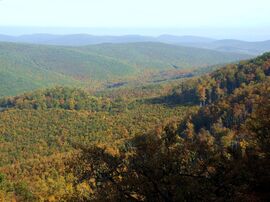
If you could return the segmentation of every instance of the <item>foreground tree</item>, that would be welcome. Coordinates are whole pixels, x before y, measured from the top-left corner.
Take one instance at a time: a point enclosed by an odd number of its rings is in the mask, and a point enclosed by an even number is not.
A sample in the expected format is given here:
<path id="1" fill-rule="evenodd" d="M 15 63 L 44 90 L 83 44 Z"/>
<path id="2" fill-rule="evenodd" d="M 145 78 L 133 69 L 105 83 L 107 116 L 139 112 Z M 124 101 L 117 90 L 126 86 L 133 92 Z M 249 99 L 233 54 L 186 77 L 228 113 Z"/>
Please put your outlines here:
<path id="1" fill-rule="evenodd" d="M 191 144 L 184 144 L 183 139 L 178 136 L 172 125 L 165 127 L 166 134 L 150 134 L 137 137 L 128 142 L 125 148 L 121 151 L 116 150 L 109 148 L 91 147 L 93 148 L 83 148 L 83 152 L 77 169 L 79 178 L 78 182 L 87 181 L 93 190 L 92 195 L 89 191 L 89 199 L 101 201 L 180 201 L 186 200 L 199 201 L 204 197 L 202 193 L 206 193 L 209 175 L 208 170 L 210 165 L 203 163 L 214 157 L 210 155 L 206 158 L 202 155 L 199 157 Z"/>

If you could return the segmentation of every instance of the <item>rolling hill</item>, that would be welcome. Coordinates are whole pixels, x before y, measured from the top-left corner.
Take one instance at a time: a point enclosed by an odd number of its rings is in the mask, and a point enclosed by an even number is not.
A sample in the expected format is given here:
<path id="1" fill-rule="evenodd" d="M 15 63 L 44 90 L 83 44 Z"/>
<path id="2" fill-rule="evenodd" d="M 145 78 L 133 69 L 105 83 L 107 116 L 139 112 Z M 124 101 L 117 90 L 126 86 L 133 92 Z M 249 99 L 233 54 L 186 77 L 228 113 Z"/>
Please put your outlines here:
<path id="1" fill-rule="evenodd" d="M 248 55 L 234 54 L 236 53 L 230 54 L 216 51 L 212 51 L 196 48 L 190 48 L 166 44 L 160 43 L 147 42 L 145 43 L 113 44 L 103 44 L 84 47 L 80 48 L 87 51 L 95 52 L 100 55 L 119 59 L 133 65 L 140 69 L 156 69 L 160 70 L 177 69 L 186 69 L 200 67 L 205 67 L 216 64 L 226 63 L 235 60 L 241 60 L 241 58 L 247 58 Z"/>
<path id="2" fill-rule="evenodd" d="M 104 83 L 114 80 L 127 80 L 143 74 L 146 71 L 158 71 L 204 67 L 222 63 L 227 63 L 244 59 L 250 58 L 250 56 L 245 54 L 227 53 L 217 51 L 177 46 L 167 44 L 147 42 L 143 43 L 113 44 L 104 44 L 80 47 L 72 47 L 9 43 L 0 43 L 0 79 L 1 85 L 0 92 L 0 96 L 13 95 L 22 92 L 44 87 L 59 85 L 95 87 L 99 83 Z"/>

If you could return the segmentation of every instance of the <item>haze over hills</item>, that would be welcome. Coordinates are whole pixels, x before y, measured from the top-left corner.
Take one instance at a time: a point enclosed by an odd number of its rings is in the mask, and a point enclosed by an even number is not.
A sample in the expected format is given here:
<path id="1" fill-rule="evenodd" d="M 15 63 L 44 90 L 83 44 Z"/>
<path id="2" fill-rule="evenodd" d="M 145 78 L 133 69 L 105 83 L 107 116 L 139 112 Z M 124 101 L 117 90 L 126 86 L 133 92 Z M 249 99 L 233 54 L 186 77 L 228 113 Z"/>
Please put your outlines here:
<path id="1" fill-rule="evenodd" d="M 112 36 L 108 35 L 109 36 L 103 36 L 84 34 L 60 35 L 48 34 L 34 34 L 30 35 L 13 36 L 5 35 L 0 35 L 0 41 L 9 42 L 16 42 L 29 43 L 40 44 L 55 45 L 74 46 L 78 46 L 98 44 L 107 43 L 123 43 L 146 42 L 156 42 L 176 44 L 179 43 L 202 43 L 216 41 L 213 39 L 204 37 L 190 36 L 183 36 L 163 35 L 156 37 L 151 36 L 135 35 Z"/>
<path id="2" fill-rule="evenodd" d="M 198 43 L 181 43 L 179 44 L 194 47 L 205 48 L 215 50 L 230 52 L 246 53 L 247 54 L 257 55 L 270 50 L 270 40 L 264 41 L 250 42 L 238 40 L 231 39 L 228 39 L 224 40 L 218 40 L 210 42 Z"/>
<path id="3" fill-rule="evenodd" d="M 124 43 L 147 42 L 157 42 L 178 45 L 210 49 L 229 52 L 235 52 L 256 55 L 262 54 L 262 53 L 270 50 L 270 40 L 262 41 L 245 41 L 230 39 L 226 39 L 218 40 L 211 38 L 195 36 L 185 36 L 163 35 L 156 37 L 151 36 L 135 35 L 111 36 L 98 36 L 86 34 L 59 35 L 49 34 L 33 34 L 31 35 L 12 36 L 6 35 L 0 35 L 0 41 L 7 42 L 15 42 L 26 43 L 39 44 L 50 45 L 73 46 L 80 46 L 93 45 L 105 43 Z"/>
<path id="4" fill-rule="evenodd" d="M 140 75 L 142 76 L 144 72 L 155 72 L 171 70 L 183 70 L 206 67 L 218 64 L 222 64 L 249 58 L 252 56 L 246 54 L 230 53 L 196 48 L 179 46 L 160 43 L 147 42 L 118 44 L 105 44 L 76 47 L 55 46 L 11 43 L 2 42 L 0 45 L 0 81 L 1 83 L 0 96 L 8 95 L 12 95 L 29 90 L 44 87 L 58 85 L 93 86 L 93 83 L 105 83 L 109 81 L 121 81 L 136 77 Z"/>

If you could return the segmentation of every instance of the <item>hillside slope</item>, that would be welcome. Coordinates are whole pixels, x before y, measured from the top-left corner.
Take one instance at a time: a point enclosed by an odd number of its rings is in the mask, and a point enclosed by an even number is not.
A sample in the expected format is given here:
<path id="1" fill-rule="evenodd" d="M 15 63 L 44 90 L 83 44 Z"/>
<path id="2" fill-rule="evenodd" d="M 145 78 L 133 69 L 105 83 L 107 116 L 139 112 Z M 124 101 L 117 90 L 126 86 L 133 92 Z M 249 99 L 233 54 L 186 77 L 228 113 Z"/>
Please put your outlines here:
<path id="1" fill-rule="evenodd" d="M 148 43 L 113 44 L 105 44 L 82 47 L 81 49 L 97 53 L 97 54 L 119 59 L 122 61 L 125 61 L 139 68 L 159 69 L 162 70 L 177 68 L 178 69 L 186 69 L 198 67 L 205 67 L 217 64 L 227 63 L 231 61 L 235 61 L 245 59 L 250 56 L 243 54 L 231 53 L 227 53 L 196 48 L 191 48 L 159 43 L 146 42 Z"/>
<path id="2" fill-rule="evenodd" d="M 68 47 L 5 43 L 0 43 L 0 80 L 1 84 L 0 91 L 0 96 L 9 95 L 14 95 L 18 93 L 39 88 L 57 85 L 90 86 L 94 87 L 98 83 L 102 83 L 113 80 L 126 80 L 131 77 L 135 78 L 136 76 L 141 75 L 146 71 L 156 71 L 176 69 L 184 69 L 207 66 L 220 63 L 226 63 L 251 57 L 249 55 L 212 51 L 194 48 L 188 48 L 157 43 L 137 43 L 117 45 L 110 44 L 82 47 Z"/>

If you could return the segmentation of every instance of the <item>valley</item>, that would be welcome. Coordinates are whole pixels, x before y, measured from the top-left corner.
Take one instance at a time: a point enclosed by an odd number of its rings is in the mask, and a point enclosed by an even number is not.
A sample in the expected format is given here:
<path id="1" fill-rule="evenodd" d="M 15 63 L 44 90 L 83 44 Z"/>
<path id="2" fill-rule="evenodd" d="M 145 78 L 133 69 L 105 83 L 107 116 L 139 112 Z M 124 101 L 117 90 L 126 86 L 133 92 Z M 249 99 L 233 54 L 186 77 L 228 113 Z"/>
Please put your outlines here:
<path id="1" fill-rule="evenodd" d="M 73 86 L 42 88 L 13 96 L 0 98 L 0 186 L 0 200 L 37 201 L 110 201 L 145 201 L 142 199 L 165 201 L 171 191 L 175 193 L 170 200 L 175 201 L 185 199 L 195 201 L 200 201 L 199 195 L 205 200 L 217 200 L 230 199 L 247 200 L 251 195 L 261 201 L 268 197 L 267 191 L 249 193 L 247 189 L 254 189 L 254 183 L 263 184 L 269 178 L 256 178 L 258 173 L 262 176 L 268 176 L 269 150 L 269 98 L 270 54 L 266 53 L 256 58 L 218 67 L 213 71 L 192 77 L 146 83 L 135 86 L 127 85 L 92 92 L 73 84 Z M 158 184 L 162 191 L 151 195 L 155 188 L 154 184 Z M 73 78 L 73 74 L 68 68 L 65 74 Z M 247 180 L 241 178 L 241 174 L 252 176 Z M 223 187 L 219 187 L 220 181 L 224 181 Z M 254 168 L 260 165 L 260 171 Z M 209 195 L 210 190 L 217 190 Z M 235 185 L 235 175 L 238 180 Z"/>

